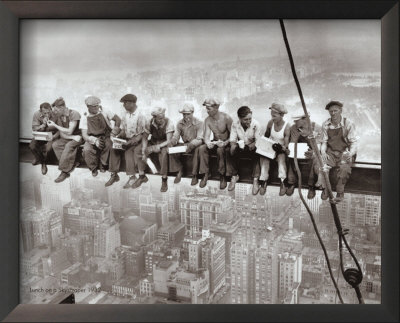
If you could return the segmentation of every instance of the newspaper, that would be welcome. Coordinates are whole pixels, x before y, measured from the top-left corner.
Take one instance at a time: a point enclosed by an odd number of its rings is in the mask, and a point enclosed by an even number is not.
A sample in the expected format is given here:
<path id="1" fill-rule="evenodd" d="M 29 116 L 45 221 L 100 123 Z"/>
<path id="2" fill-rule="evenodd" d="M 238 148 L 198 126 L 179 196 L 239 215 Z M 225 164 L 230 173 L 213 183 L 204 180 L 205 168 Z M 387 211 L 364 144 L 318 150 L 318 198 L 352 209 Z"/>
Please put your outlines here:
<path id="1" fill-rule="evenodd" d="M 112 142 L 113 144 L 112 148 L 121 150 L 125 150 L 124 149 L 122 146 L 124 143 L 125 145 L 127 141 L 126 140 L 114 137 L 111 137 Z"/>
<path id="2" fill-rule="evenodd" d="M 168 149 L 168 153 L 170 154 L 185 153 L 187 148 L 187 146 L 176 146 L 172 147 L 169 147 Z"/>
<path id="3" fill-rule="evenodd" d="M 40 141 L 52 141 L 53 137 L 53 136 L 52 132 L 45 132 L 33 131 L 32 134 L 35 140 Z"/>
<path id="4" fill-rule="evenodd" d="M 256 153 L 269 158 L 272 159 L 273 159 L 276 157 L 276 153 L 274 149 L 273 151 L 272 145 L 276 143 L 276 142 L 269 138 L 266 138 L 265 136 L 261 136 L 256 142 L 256 144 L 257 150 L 256 148 Z"/>

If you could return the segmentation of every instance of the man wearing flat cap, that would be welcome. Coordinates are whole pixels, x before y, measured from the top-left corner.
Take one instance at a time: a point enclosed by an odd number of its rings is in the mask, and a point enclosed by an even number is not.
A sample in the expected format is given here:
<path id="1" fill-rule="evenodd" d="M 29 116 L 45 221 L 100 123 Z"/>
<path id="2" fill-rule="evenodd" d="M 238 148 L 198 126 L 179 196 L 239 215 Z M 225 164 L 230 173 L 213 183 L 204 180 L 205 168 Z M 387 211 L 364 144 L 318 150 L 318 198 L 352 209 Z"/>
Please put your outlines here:
<path id="1" fill-rule="evenodd" d="M 125 94 L 119 101 L 123 103 L 124 111 L 121 116 L 121 132 L 114 137 L 128 140 L 125 145 L 123 145 L 126 164 L 126 174 L 130 177 L 123 187 L 124 188 L 135 188 L 148 181 L 148 179 L 145 175 L 146 164 L 142 159 L 142 138 L 144 135 L 146 121 L 145 117 L 137 106 L 137 97 L 132 94 Z M 118 149 L 111 149 L 110 154 L 109 170 L 111 174 L 111 178 L 104 186 L 109 186 L 120 180 L 118 174 L 120 168 L 121 156 L 122 151 Z M 138 170 L 139 178 L 136 177 L 136 169 Z"/>
<path id="2" fill-rule="evenodd" d="M 336 174 L 337 179 L 336 190 L 337 194 L 335 199 L 336 203 L 342 201 L 344 197 L 344 188 L 347 181 L 351 174 L 351 167 L 356 158 L 358 137 L 356 134 L 355 126 L 353 122 L 347 118 L 342 117 L 342 110 L 343 104 L 338 101 L 330 101 L 325 108 L 329 112 L 330 116 L 322 125 L 322 136 L 321 153 L 323 161 L 327 168 L 338 167 Z M 315 171 L 319 174 L 318 183 L 322 186 L 323 190 L 321 197 L 324 201 L 328 198 L 328 194 L 325 188 L 326 186 L 321 173 L 318 169 L 316 161 L 314 161 Z"/>
<path id="3" fill-rule="evenodd" d="M 271 119 L 267 125 L 266 131 L 264 136 L 271 139 L 278 144 L 277 152 L 275 160 L 278 162 L 278 176 L 281 180 L 279 196 L 285 195 L 287 189 L 284 182 L 287 176 L 286 155 L 288 152 L 287 148 L 289 143 L 290 130 L 290 126 L 288 122 L 283 119 L 284 115 L 287 114 L 287 109 L 282 104 L 272 103 L 271 107 L 268 108 L 271 110 Z M 260 155 L 260 164 L 261 168 L 260 181 L 260 195 L 264 195 L 266 191 L 271 159 Z"/>
<path id="4" fill-rule="evenodd" d="M 261 135 L 260 123 L 252 117 L 252 112 L 250 108 L 246 106 L 242 106 L 237 110 L 238 120 L 233 122 L 230 135 L 230 153 L 232 157 L 232 162 L 233 172 L 231 181 L 228 187 L 229 192 L 235 189 L 235 184 L 239 178 L 238 173 L 240 157 L 250 158 L 252 167 L 253 187 L 252 192 L 255 196 L 259 190 L 259 177 L 260 173 L 259 160 L 259 155 L 255 153 L 256 149 L 256 141 Z"/>
<path id="5" fill-rule="evenodd" d="M 82 119 L 80 123 L 80 126 L 85 143 L 83 149 L 83 156 L 88 167 L 94 177 L 98 175 L 98 170 L 104 173 L 108 166 L 110 151 L 112 147 L 112 142 L 110 138 L 110 134 L 114 135 L 118 135 L 120 131 L 120 127 L 121 119 L 115 114 L 108 110 L 103 109 L 101 105 L 101 101 L 98 97 L 90 96 L 85 99 L 85 101 L 88 111 Z M 112 119 L 116 124 L 113 128 L 111 123 Z"/>
<path id="6" fill-rule="evenodd" d="M 199 148 L 200 164 L 199 174 L 204 174 L 204 176 L 200 183 L 200 187 L 202 188 L 206 186 L 209 175 L 209 156 L 210 152 L 217 152 L 218 173 L 220 174 L 220 189 L 225 189 L 227 185 L 227 181 L 226 177 L 232 175 L 232 162 L 230 154 L 230 149 L 229 140 L 232 122 L 232 118 L 226 113 L 219 111 L 220 102 L 212 98 L 204 100 L 203 106 L 206 107 L 208 116 L 205 120 L 204 125 L 204 144 Z M 211 142 L 211 132 L 214 138 Z"/>
<path id="7" fill-rule="evenodd" d="M 53 112 L 50 103 L 45 102 L 40 105 L 40 109 L 34 113 L 32 121 L 32 131 L 47 132 L 58 133 L 55 127 L 49 127 L 47 123 L 48 120 L 56 121 L 56 116 Z M 36 165 L 41 164 L 41 171 L 44 176 L 47 172 L 47 156 L 52 149 L 52 143 L 57 138 L 53 135 L 53 140 L 49 141 L 42 141 L 33 139 L 30 143 L 29 147 L 35 158 L 31 165 Z"/>
<path id="8" fill-rule="evenodd" d="M 79 125 L 81 117 L 78 111 L 67 108 L 64 99 L 59 97 L 52 105 L 57 116 L 56 122 L 49 120 L 47 124 L 51 127 L 55 127 L 59 132 L 60 138 L 54 141 L 52 146 L 55 154 L 59 162 L 59 169 L 61 172 L 55 182 L 58 183 L 63 181 L 70 176 L 70 174 L 76 166 L 76 158 L 79 146 L 84 142 L 81 135 L 81 131 Z"/>
<path id="9" fill-rule="evenodd" d="M 165 108 L 160 107 L 156 107 L 151 110 L 152 119 L 146 124 L 145 133 L 152 136 L 149 141 L 147 136 L 143 136 L 143 141 L 142 141 L 144 153 L 143 160 L 148 156 L 155 165 L 162 177 L 162 183 L 160 191 L 165 193 L 168 189 L 167 179 L 168 181 L 168 168 L 169 160 L 168 149 L 167 147 L 171 140 L 174 132 L 174 126 L 171 120 L 165 117 Z M 173 162 L 174 158 L 171 158 L 171 162 Z M 177 168 L 175 165 L 171 168 Z"/>
<path id="10" fill-rule="evenodd" d="M 199 148 L 203 141 L 203 122 L 202 122 L 193 116 L 194 111 L 194 107 L 191 103 L 186 103 L 179 111 L 184 117 L 178 122 L 174 133 L 168 146 L 172 147 L 177 145 L 180 138 L 182 138 L 183 143 L 186 147 L 186 154 L 190 153 L 190 156 L 192 164 L 192 178 L 191 185 L 195 185 L 199 182 L 197 177 L 199 165 Z M 178 173 L 173 183 L 179 183 L 182 176 L 182 163 L 180 159 L 181 154 L 174 154 L 169 156 L 175 159 L 172 161 L 170 160 L 170 172 L 178 172 Z M 176 159 L 174 155 L 178 155 Z"/>
<path id="11" fill-rule="evenodd" d="M 317 143 L 320 142 L 319 133 L 321 128 L 314 123 L 316 122 L 311 122 L 311 130 L 308 123 L 306 114 L 304 112 L 303 108 L 302 108 L 295 111 L 292 115 L 292 119 L 294 123 L 290 128 L 290 137 L 289 142 L 294 143 L 307 143 L 308 147 L 308 151 L 305 153 L 307 160 L 308 167 L 310 170 L 308 180 L 308 185 L 314 185 L 315 181 L 314 177 L 315 175 L 313 164 L 313 153 L 308 136 L 312 135 L 316 136 Z M 294 158 L 289 158 L 288 165 L 288 175 L 287 179 L 288 185 L 286 195 L 291 196 L 294 192 L 298 179 L 294 161 Z M 307 198 L 312 199 L 315 195 L 315 189 L 314 192 L 314 196 L 310 190 Z M 307 115 L 310 117 L 310 114 Z"/>

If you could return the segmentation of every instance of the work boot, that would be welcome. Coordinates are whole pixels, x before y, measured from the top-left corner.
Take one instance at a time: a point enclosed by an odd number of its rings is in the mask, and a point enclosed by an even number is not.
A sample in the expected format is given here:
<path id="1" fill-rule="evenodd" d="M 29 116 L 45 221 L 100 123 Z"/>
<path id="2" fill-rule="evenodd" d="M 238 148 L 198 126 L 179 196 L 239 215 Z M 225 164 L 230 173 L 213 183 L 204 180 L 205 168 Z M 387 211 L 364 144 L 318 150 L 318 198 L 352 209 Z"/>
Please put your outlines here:
<path id="1" fill-rule="evenodd" d="M 175 185 L 176 184 L 180 182 L 182 177 L 182 170 L 180 170 L 177 174 L 177 175 L 174 180 Z"/>
<path id="2" fill-rule="evenodd" d="M 323 189 L 322 193 L 321 194 L 321 199 L 323 200 L 327 200 L 329 196 L 328 193 L 327 189 Z"/>
<path id="3" fill-rule="evenodd" d="M 149 180 L 148 179 L 146 175 L 140 175 L 138 179 L 132 184 L 132 188 L 134 188 L 134 189 L 139 187 L 143 184 L 141 183 L 145 183 Z"/>
<path id="4" fill-rule="evenodd" d="M 40 161 L 36 159 L 35 158 L 32 162 L 32 164 L 33 166 L 41 164 L 40 163 Z"/>
<path id="5" fill-rule="evenodd" d="M 46 165 L 47 164 L 42 164 L 41 169 L 42 174 L 45 175 L 47 174 L 48 169 Z"/>
<path id="6" fill-rule="evenodd" d="M 257 195 L 260 190 L 260 186 L 259 182 L 257 178 L 254 178 L 253 182 L 252 193 L 253 195 Z"/>
<path id="7" fill-rule="evenodd" d="M 101 162 L 99 166 L 99 171 L 102 173 L 106 172 L 107 166 L 102 164 Z"/>
<path id="8" fill-rule="evenodd" d="M 202 179 L 199 185 L 200 188 L 204 188 L 207 184 L 208 179 L 209 175 L 207 172 Z"/>
<path id="9" fill-rule="evenodd" d="M 111 186 L 114 182 L 118 182 L 120 178 L 119 177 L 117 173 L 116 172 L 112 172 L 114 173 L 111 173 L 111 177 L 110 178 L 105 184 L 106 187 Z"/>
<path id="10" fill-rule="evenodd" d="M 285 184 L 283 183 L 285 182 L 281 182 L 280 187 L 279 197 L 280 196 L 284 196 L 286 194 L 287 188 Z"/>
<path id="11" fill-rule="evenodd" d="M 335 199 L 334 199 L 336 203 L 338 203 L 342 201 L 343 201 L 344 197 L 344 193 L 339 193 L 338 191 Z"/>
<path id="12" fill-rule="evenodd" d="M 70 174 L 62 171 L 59 176 L 55 179 L 55 182 L 58 183 L 63 182 L 66 178 L 70 177 Z"/>
<path id="13" fill-rule="evenodd" d="M 313 199 L 316 195 L 316 190 L 315 186 L 310 186 L 308 190 L 307 198 L 309 199 Z"/>
<path id="14" fill-rule="evenodd" d="M 95 177 L 98 175 L 98 169 L 96 168 L 92 170 L 92 176 Z"/>
<path id="15" fill-rule="evenodd" d="M 232 176 L 228 189 L 228 191 L 233 191 L 235 189 L 235 185 L 239 178 L 239 176 L 237 175 L 233 175 L 235 176 Z"/>
<path id="16" fill-rule="evenodd" d="M 131 176 L 130 177 L 126 183 L 127 184 L 124 184 L 123 188 L 125 189 L 129 188 L 133 185 L 136 180 L 137 179 L 135 175 Z"/>
<path id="17" fill-rule="evenodd" d="M 220 175 L 220 189 L 222 190 L 226 188 L 227 187 L 227 183 L 226 179 L 224 175 Z"/>
<path id="18" fill-rule="evenodd" d="M 295 184 L 289 184 L 289 186 L 286 191 L 286 195 L 289 196 L 293 195 L 295 188 Z"/>
<path id="19" fill-rule="evenodd" d="M 259 190 L 260 194 L 261 195 L 265 195 L 267 187 L 267 182 L 266 180 L 264 181 L 259 181 L 261 182 L 260 191 Z"/>
<path id="20" fill-rule="evenodd" d="M 162 183 L 160 191 L 162 192 L 166 192 L 168 190 L 168 186 L 167 182 L 168 178 L 162 178 Z"/>
<path id="21" fill-rule="evenodd" d="M 194 186 L 198 184 L 198 180 L 197 175 L 193 175 L 191 182 L 191 186 Z"/>

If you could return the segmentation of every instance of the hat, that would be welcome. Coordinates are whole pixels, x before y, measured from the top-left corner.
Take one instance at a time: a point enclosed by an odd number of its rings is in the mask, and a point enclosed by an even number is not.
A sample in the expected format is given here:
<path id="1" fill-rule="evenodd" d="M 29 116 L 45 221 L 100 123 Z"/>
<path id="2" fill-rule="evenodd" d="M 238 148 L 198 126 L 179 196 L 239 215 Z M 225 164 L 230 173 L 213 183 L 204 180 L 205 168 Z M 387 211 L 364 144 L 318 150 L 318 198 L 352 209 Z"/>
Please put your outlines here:
<path id="1" fill-rule="evenodd" d="M 326 105 L 325 109 L 328 110 L 329 110 L 329 108 L 333 106 L 337 106 L 341 108 L 343 107 L 343 104 L 341 102 L 337 101 L 331 101 Z"/>
<path id="2" fill-rule="evenodd" d="M 47 102 L 43 102 L 45 103 L 40 104 L 40 110 L 45 109 L 51 109 L 51 105 Z"/>
<path id="3" fill-rule="evenodd" d="M 191 103 L 187 103 L 178 111 L 181 113 L 193 113 L 194 111 L 194 107 Z"/>
<path id="4" fill-rule="evenodd" d="M 90 96 L 85 99 L 85 104 L 88 106 L 98 106 L 101 102 L 101 101 L 98 97 L 94 96 Z"/>
<path id="5" fill-rule="evenodd" d="M 287 110 L 284 106 L 284 105 L 276 103 L 272 103 L 271 107 L 268 108 L 272 110 L 273 110 L 279 113 L 285 114 L 289 112 Z"/>
<path id="6" fill-rule="evenodd" d="M 217 100 L 213 98 L 209 98 L 205 100 L 202 105 L 205 106 L 219 106 L 220 104 L 221 103 Z"/>
<path id="7" fill-rule="evenodd" d="M 299 108 L 301 109 L 298 109 L 291 114 L 291 116 L 293 120 L 294 121 L 299 120 L 306 117 L 306 114 L 304 112 L 303 108 Z M 310 113 L 306 113 L 309 115 L 307 116 L 310 117 Z"/>
<path id="8" fill-rule="evenodd" d="M 65 102 L 63 98 L 61 97 L 60 97 L 54 101 L 52 105 L 52 107 L 65 106 Z"/>
<path id="9" fill-rule="evenodd" d="M 135 95 L 131 94 L 127 94 L 123 96 L 120 100 L 120 102 L 125 102 L 127 101 L 136 103 L 137 101 L 137 97 Z"/>
<path id="10" fill-rule="evenodd" d="M 161 107 L 154 107 L 151 112 L 152 117 L 153 116 L 157 116 L 157 115 L 165 113 L 166 109 Z"/>

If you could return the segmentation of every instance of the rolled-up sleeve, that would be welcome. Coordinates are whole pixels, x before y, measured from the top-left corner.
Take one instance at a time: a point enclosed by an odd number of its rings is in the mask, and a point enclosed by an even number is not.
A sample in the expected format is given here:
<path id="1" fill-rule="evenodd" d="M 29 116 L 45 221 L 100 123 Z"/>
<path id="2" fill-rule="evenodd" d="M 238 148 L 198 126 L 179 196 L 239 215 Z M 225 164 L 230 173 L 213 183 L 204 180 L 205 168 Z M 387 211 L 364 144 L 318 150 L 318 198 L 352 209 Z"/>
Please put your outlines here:
<path id="1" fill-rule="evenodd" d="M 171 143 L 172 145 L 176 145 L 178 142 L 181 136 L 181 124 L 182 123 L 178 122 L 177 126 L 173 135 L 171 139 Z"/>
<path id="2" fill-rule="evenodd" d="M 325 143 L 325 145 L 328 141 L 328 121 L 325 121 L 322 125 L 322 134 L 321 143 Z"/>

